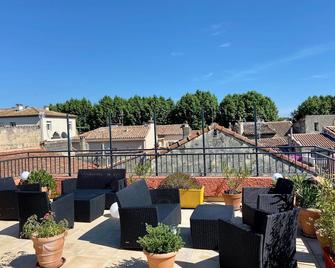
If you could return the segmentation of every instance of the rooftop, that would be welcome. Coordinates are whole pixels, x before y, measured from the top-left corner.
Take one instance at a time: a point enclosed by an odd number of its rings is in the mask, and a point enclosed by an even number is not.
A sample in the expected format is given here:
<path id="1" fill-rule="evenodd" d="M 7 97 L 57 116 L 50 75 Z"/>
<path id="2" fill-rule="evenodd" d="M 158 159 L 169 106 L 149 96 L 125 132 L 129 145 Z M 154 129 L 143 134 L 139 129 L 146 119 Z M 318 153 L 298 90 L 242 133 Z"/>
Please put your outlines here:
<path id="1" fill-rule="evenodd" d="M 132 139 L 144 140 L 148 133 L 149 129 L 149 125 L 138 125 L 136 126 L 118 126 L 112 127 L 112 139 L 115 140 L 134 140 Z M 109 138 L 109 127 L 101 127 L 94 130 L 89 131 L 82 134 L 78 137 L 74 137 L 74 139 L 78 139 L 79 137 L 83 137 L 87 140 L 108 140 Z"/>
<path id="2" fill-rule="evenodd" d="M 283 137 L 288 135 L 291 127 L 292 127 L 292 122 L 290 121 L 272 121 L 268 122 L 259 122 L 257 123 L 259 134 L 262 134 L 275 135 Z M 243 135 L 249 136 L 255 134 L 254 126 L 254 122 L 244 122 L 243 125 Z"/>
<path id="3" fill-rule="evenodd" d="M 144 254 L 140 251 L 133 251 L 120 249 L 119 245 L 120 233 L 120 229 L 118 220 L 111 218 L 109 213 L 106 209 L 103 216 L 90 223 L 84 223 L 76 222 L 74 229 L 69 230 L 65 240 L 65 245 L 63 255 L 67 260 L 63 268 L 88 267 L 105 268 L 126 267 L 143 268 L 147 266 Z M 36 261 L 32 241 L 24 239 L 18 239 L 18 223 L 11 221 L 0 221 L 0 237 L 1 241 L 0 250 L 0 267 L 26 267 L 24 268 L 36 267 Z M 183 267 L 214 268 L 219 267 L 219 257 L 217 251 L 209 250 L 192 249 L 190 238 L 189 219 L 193 210 L 189 209 L 182 209 L 182 215 L 181 234 L 186 244 L 177 254 L 175 267 Z M 317 240 L 301 237 L 297 237 L 297 253 L 298 267 L 302 268 L 323 267 L 321 251 Z M 235 213 L 238 222 L 240 221 L 241 213 Z"/>
<path id="4" fill-rule="evenodd" d="M 335 139 L 333 139 L 327 135 L 326 135 L 322 133 L 302 133 L 300 134 L 293 134 L 292 136 L 295 141 L 301 146 L 317 146 L 327 148 L 335 148 Z"/>
<path id="5" fill-rule="evenodd" d="M 48 110 L 49 109 L 44 109 L 32 107 L 19 107 L 21 108 L 14 107 L 16 108 L 0 109 L 0 118 L 15 117 L 25 117 L 38 116 L 41 114 L 43 114 L 48 117 L 60 117 L 64 118 L 66 117 L 66 113 L 57 112 Z M 74 115 L 68 115 L 72 118 L 76 118 L 78 116 Z"/>

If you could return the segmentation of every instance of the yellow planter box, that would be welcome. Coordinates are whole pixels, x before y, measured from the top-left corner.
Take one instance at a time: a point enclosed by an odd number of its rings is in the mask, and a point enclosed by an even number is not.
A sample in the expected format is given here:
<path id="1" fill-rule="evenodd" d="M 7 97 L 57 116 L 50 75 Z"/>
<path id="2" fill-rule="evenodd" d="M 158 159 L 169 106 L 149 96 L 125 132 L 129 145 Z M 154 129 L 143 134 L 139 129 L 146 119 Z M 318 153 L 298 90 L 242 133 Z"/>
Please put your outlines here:
<path id="1" fill-rule="evenodd" d="M 204 187 L 203 185 L 201 189 L 179 189 L 180 197 L 180 202 L 181 208 L 196 208 L 196 207 L 204 202 Z"/>

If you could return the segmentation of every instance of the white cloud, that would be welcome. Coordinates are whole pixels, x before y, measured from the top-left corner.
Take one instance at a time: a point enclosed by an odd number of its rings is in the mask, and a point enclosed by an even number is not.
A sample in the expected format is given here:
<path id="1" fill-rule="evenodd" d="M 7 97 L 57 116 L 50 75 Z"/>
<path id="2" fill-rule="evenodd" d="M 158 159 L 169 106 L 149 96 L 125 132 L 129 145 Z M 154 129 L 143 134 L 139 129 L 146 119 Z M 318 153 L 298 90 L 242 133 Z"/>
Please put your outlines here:
<path id="1" fill-rule="evenodd" d="M 222 43 L 222 44 L 218 46 L 221 48 L 226 48 L 231 46 L 231 43 L 229 42 L 225 42 L 227 43 Z"/>
<path id="2" fill-rule="evenodd" d="M 226 79 L 225 79 L 224 83 L 227 82 L 250 75 L 259 73 L 272 67 L 275 66 L 282 64 L 293 62 L 299 60 L 323 54 L 329 51 L 335 50 L 335 42 L 331 42 L 323 44 L 303 49 L 300 50 L 290 55 L 267 62 L 261 64 L 255 65 L 252 67 L 248 69 L 243 70 L 236 72 Z"/>
<path id="3" fill-rule="evenodd" d="M 202 78 L 206 80 L 212 77 L 214 74 L 215 73 L 211 72 L 209 73 L 208 73 L 204 75 L 203 76 Z"/>
<path id="4" fill-rule="evenodd" d="M 214 76 L 214 73 L 212 72 L 208 72 L 210 73 L 207 73 L 199 77 L 193 79 L 193 80 L 198 82 L 199 81 L 203 81 L 208 80 Z"/>
<path id="5" fill-rule="evenodd" d="M 174 51 L 169 54 L 174 57 L 182 56 L 185 54 L 182 52 L 178 52 Z"/>

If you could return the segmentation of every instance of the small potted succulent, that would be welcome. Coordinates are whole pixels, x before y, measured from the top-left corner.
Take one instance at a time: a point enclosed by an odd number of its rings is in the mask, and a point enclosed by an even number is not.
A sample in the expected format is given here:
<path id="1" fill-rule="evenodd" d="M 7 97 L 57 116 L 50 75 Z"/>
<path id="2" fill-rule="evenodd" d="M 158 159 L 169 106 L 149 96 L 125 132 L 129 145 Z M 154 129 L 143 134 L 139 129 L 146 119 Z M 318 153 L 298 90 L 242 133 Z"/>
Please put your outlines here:
<path id="1" fill-rule="evenodd" d="M 232 205 L 235 211 L 240 209 L 240 207 L 242 196 L 241 190 L 242 184 L 244 179 L 250 176 L 250 172 L 246 169 L 237 170 L 228 166 L 227 164 L 223 164 L 224 178 L 226 185 L 226 189 L 223 194 L 224 201 L 226 205 Z"/>
<path id="2" fill-rule="evenodd" d="M 67 224 L 66 220 L 61 221 L 57 223 L 55 222 L 54 217 L 52 213 L 47 213 L 41 220 L 35 215 L 30 216 L 27 221 L 24 225 L 22 230 L 21 237 L 28 238 L 32 239 L 39 267 L 48 268 L 52 268 L 59 267 L 63 264 L 65 260 L 62 256 L 63 249 L 66 232 Z"/>
<path id="3" fill-rule="evenodd" d="M 56 190 L 56 184 L 55 180 L 51 174 L 44 170 L 35 170 L 37 171 L 32 171 L 29 175 L 28 180 L 27 178 L 26 183 L 31 184 L 38 183 L 41 185 L 42 191 L 47 192 L 48 192 L 49 198 L 50 198 L 55 194 Z"/>
<path id="4" fill-rule="evenodd" d="M 165 178 L 159 186 L 160 189 L 179 189 L 180 199 L 180 204 L 181 208 L 195 208 L 204 202 L 204 187 L 200 184 L 193 178 L 189 175 L 179 172 L 170 175 Z"/>
<path id="5" fill-rule="evenodd" d="M 147 234 L 142 237 L 139 237 L 138 242 L 143 249 L 144 253 L 147 257 L 149 268 L 173 268 L 175 261 L 175 257 L 178 251 L 183 247 L 184 243 L 177 229 L 170 226 L 159 223 L 157 227 L 154 227 L 150 225 L 146 225 Z"/>
<path id="6" fill-rule="evenodd" d="M 294 183 L 296 202 L 296 204 L 299 208 L 300 206 L 298 218 L 299 225 L 302 231 L 303 235 L 311 238 L 315 238 L 316 234 L 315 221 L 319 218 L 321 213 L 318 201 L 321 193 L 322 187 L 316 180 L 312 178 L 308 178 L 306 174 L 298 174 L 291 177 L 291 179 Z"/>

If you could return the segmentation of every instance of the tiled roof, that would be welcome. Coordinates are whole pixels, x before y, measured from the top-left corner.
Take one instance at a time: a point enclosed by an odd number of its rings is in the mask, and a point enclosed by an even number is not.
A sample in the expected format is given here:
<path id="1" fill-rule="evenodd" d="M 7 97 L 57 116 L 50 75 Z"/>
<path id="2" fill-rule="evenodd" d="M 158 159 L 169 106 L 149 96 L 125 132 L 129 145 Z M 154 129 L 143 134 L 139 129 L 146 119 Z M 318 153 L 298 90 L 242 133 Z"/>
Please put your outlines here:
<path id="1" fill-rule="evenodd" d="M 18 108 L 5 109 L 1 109 L 0 112 L 0 118 L 9 117 L 21 117 L 34 116 L 38 116 L 42 113 L 46 115 L 44 116 L 51 117 L 66 117 L 66 114 L 64 113 L 53 111 L 52 111 L 45 109 L 41 109 L 33 107 L 26 107 L 28 108 L 24 108 L 21 110 L 16 109 Z M 69 115 L 70 117 L 74 118 L 77 116 L 75 115 Z"/>
<path id="2" fill-rule="evenodd" d="M 157 134 L 158 136 L 171 135 L 183 135 L 183 130 L 182 128 L 183 124 L 170 124 L 168 125 L 157 125 Z"/>
<path id="3" fill-rule="evenodd" d="M 293 134 L 293 140 L 295 140 L 299 145 L 304 146 L 317 146 L 325 148 L 335 148 L 335 139 L 333 139 L 322 133 L 303 133 L 299 134 Z"/>
<path id="4" fill-rule="evenodd" d="M 291 121 L 269 121 L 271 122 L 266 122 L 267 125 L 276 132 L 277 135 L 283 137 L 288 135 L 292 126 L 293 125 Z"/>
<path id="5" fill-rule="evenodd" d="M 277 135 L 283 137 L 288 135 L 291 127 L 292 126 L 292 122 L 288 121 L 272 121 L 268 122 L 258 122 L 258 130 L 259 134 L 270 134 Z M 245 122 L 243 123 L 243 127 L 244 131 L 243 134 L 248 136 L 253 135 L 254 135 L 254 122 Z"/>
<path id="6" fill-rule="evenodd" d="M 267 125 L 266 123 L 262 122 L 258 122 L 257 124 L 257 128 L 258 134 L 271 134 L 275 135 L 276 134 L 275 130 L 274 130 Z M 250 135 L 254 135 L 255 131 L 254 126 L 254 122 L 244 122 L 243 125 L 243 134 L 248 136 Z"/>
<path id="7" fill-rule="evenodd" d="M 335 126 L 326 126 L 328 127 L 324 127 L 322 132 L 327 135 L 335 139 Z"/>
<path id="8" fill-rule="evenodd" d="M 149 130 L 149 125 L 142 125 L 138 126 L 120 126 L 112 127 L 112 136 L 113 140 L 144 140 Z M 100 128 L 86 132 L 80 135 L 81 136 L 74 137 L 74 139 L 78 139 L 79 137 L 83 137 L 87 140 L 104 140 L 109 139 L 109 128 L 107 127 L 100 127 Z"/>
<path id="9" fill-rule="evenodd" d="M 287 137 L 275 137 L 271 138 L 265 138 L 259 139 L 259 143 L 263 145 L 261 146 L 267 146 L 272 147 L 283 146 L 288 145 L 288 141 Z"/>

